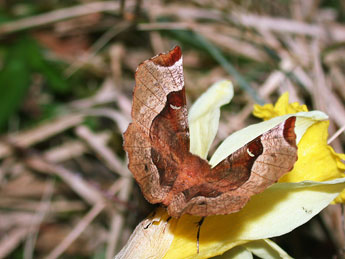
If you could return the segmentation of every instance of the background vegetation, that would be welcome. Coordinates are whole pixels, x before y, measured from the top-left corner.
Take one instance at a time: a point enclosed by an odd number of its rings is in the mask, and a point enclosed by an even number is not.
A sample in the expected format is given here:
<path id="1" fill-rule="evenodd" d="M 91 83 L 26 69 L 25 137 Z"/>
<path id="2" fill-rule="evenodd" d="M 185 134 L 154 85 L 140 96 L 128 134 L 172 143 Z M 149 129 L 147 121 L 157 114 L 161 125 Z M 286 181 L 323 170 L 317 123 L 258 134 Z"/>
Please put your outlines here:
<path id="1" fill-rule="evenodd" d="M 322 110 L 330 116 L 330 135 L 344 130 L 345 120 L 345 6 L 344 1 L 301 0 L 259 1 L 194 0 L 190 1 L 138 0 L 104 1 L 77 0 L 73 1 L 11 1 L 1 0 L 0 5 L 0 203 L 0 258 L 111 258 L 125 243 L 134 227 L 151 210 L 132 179 L 126 165 L 126 157 L 122 148 L 122 134 L 130 121 L 131 95 L 134 84 L 134 72 L 139 63 L 156 54 L 167 51 L 177 44 L 182 46 L 187 96 L 189 105 L 212 83 L 221 78 L 230 78 L 235 84 L 235 96 L 233 102 L 224 108 L 219 133 L 213 148 L 227 135 L 257 120 L 251 114 L 253 103 L 274 102 L 285 90 L 290 93 L 291 100 L 307 104 L 309 108 Z M 342 206 L 333 204 L 307 224 L 284 236 L 274 240 L 295 258 L 342 258 L 345 245 Z M 336 151 L 344 153 L 345 135 L 341 134 L 331 142 Z"/>

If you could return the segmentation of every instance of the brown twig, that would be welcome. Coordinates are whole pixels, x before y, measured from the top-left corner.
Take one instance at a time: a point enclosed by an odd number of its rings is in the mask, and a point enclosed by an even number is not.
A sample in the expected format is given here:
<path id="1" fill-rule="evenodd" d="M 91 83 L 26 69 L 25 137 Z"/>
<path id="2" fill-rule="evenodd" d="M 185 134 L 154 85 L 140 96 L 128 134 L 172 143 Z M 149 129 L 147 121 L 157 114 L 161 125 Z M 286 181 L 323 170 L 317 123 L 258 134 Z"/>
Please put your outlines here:
<path id="1" fill-rule="evenodd" d="M 53 259 L 57 258 L 75 241 L 79 236 L 90 224 L 104 208 L 105 207 L 105 203 L 101 202 L 95 204 L 92 208 L 79 222 L 74 228 L 67 236 L 64 240 L 55 247 L 51 253 L 44 258 L 48 259 Z M 93 237 L 96 238 L 98 237 Z"/>
<path id="2" fill-rule="evenodd" d="M 101 1 L 97 2 L 93 2 L 76 6 L 61 9 L 38 15 L 31 17 L 26 18 L 1 24 L 0 27 L 0 35 L 3 35 L 23 30 L 41 26 L 46 26 L 53 23 L 72 18 L 100 12 L 106 12 L 119 11 L 120 7 L 119 2 L 109 1 Z M 131 2 L 127 0 L 128 4 L 127 6 L 131 5 Z"/>

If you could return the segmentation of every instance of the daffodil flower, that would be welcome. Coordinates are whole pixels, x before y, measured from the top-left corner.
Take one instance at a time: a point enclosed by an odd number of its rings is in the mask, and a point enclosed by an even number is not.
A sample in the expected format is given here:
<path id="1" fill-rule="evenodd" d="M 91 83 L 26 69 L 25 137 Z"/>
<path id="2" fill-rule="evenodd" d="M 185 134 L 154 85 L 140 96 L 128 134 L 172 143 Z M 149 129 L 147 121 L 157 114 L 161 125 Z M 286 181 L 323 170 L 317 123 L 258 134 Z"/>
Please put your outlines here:
<path id="1" fill-rule="evenodd" d="M 345 160 L 345 154 L 339 154 L 334 151 L 332 147 L 327 144 L 329 120 L 324 121 L 320 121 L 311 126 L 301 140 L 298 146 L 298 160 L 294 167 L 294 169 L 280 179 L 279 182 L 299 182 L 307 180 L 318 181 L 326 181 L 338 178 L 344 177 L 345 165 L 341 160 Z M 308 111 L 307 106 L 296 103 L 289 104 L 289 97 L 288 93 L 284 93 L 278 100 L 274 106 L 271 104 L 267 104 L 263 106 L 255 105 L 253 114 L 257 117 L 267 120 L 277 116 L 304 111 L 304 112 Z M 338 202 L 343 202 L 345 197 L 345 192 L 344 192 L 335 200 Z"/>
<path id="2" fill-rule="evenodd" d="M 327 116 L 323 113 L 318 111 L 308 112 L 306 107 L 295 104 L 288 105 L 288 97 L 284 96 L 275 105 L 255 106 L 255 115 L 267 120 L 248 127 L 229 136 L 218 148 L 209 161 L 210 165 L 214 166 L 243 145 L 292 116 L 296 116 L 296 123 L 295 132 L 297 137 L 298 153 L 298 159 L 293 170 L 283 177 L 284 182 L 276 183 L 262 193 L 255 195 L 241 211 L 232 214 L 206 217 L 200 229 L 199 254 L 196 247 L 199 217 L 188 215 L 184 215 L 178 219 L 170 218 L 164 208 L 160 208 L 150 217 L 139 224 L 127 244 L 115 258 L 208 258 L 222 254 L 229 250 L 233 257 L 250 258 L 253 253 L 262 258 L 291 258 L 286 253 L 268 238 L 282 235 L 291 231 L 309 220 L 334 200 L 345 187 L 345 178 L 341 177 L 345 167 L 340 160 L 344 159 L 344 155 L 336 154 L 329 146 L 320 143 L 320 151 L 316 151 L 308 145 L 317 142 L 316 137 L 323 143 L 325 135 L 324 128 L 327 123 Z M 218 128 L 221 106 L 229 102 L 233 96 L 233 88 L 231 83 L 225 80 L 215 84 L 196 101 L 189 111 L 190 143 L 190 151 L 206 160 L 211 143 L 215 137 Z M 333 173 L 333 177 L 319 179 L 318 177 L 303 178 L 304 174 L 314 175 L 314 173 L 322 175 Z M 318 153 L 317 159 L 321 159 L 316 168 L 313 167 L 315 163 L 314 159 Z M 291 179 L 298 179 L 291 183 Z M 304 181 L 313 180 L 319 182 Z M 333 166 L 329 166 L 330 161 Z"/>

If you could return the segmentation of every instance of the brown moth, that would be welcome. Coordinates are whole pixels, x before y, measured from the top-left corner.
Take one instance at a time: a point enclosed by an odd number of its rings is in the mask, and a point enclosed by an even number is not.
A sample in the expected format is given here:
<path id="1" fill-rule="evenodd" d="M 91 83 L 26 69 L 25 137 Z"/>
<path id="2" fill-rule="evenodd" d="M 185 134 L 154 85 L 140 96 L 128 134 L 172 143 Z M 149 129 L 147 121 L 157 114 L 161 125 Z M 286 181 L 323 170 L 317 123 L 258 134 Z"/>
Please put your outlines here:
<path id="1" fill-rule="evenodd" d="M 168 53 L 159 55 L 143 62 L 137 69 L 135 76 L 136 83 L 133 94 L 132 122 L 124 134 L 124 148 L 128 154 L 129 160 L 129 168 L 140 187 L 146 199 L 151 203 L 161 203 L 167 207 L 168 214 L 173 217 L 179 217 L 185 213 L 200 216 L 204 216 L 234 213 L 240 210 L 249 200 L 251 196 L 261 192 L 274 183 L 284 174 L 292 169 L 297 159 L 296 135 L 294 130 L 296 117 L 291 117 L 270 130 L 259 136 L 231 154 L 212 169 L 207 161 L 189 152 L 190 143 L 181 50 L 178 46 Z"/>

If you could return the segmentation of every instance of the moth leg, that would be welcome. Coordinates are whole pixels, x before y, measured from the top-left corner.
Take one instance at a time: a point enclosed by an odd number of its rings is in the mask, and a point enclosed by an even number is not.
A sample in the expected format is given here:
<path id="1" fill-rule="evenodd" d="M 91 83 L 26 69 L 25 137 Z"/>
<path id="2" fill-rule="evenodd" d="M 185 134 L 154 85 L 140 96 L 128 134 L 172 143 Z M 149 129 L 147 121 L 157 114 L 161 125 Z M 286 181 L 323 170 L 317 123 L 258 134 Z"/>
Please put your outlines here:
<path id="1" fill-rule="evenodd" d="M 202 217 L 198 223 L 197 222 L 198 227 L 197 236 L 197 252 L 199 255 L 199 248 L 200 232 L 201 226 L 203 223 L 206 217 Z"/>
<path id="2" fill-rule="evenodd" d="M 149 222 L 146 226 L 143 227 L 145 230 L 149 228 L 149 227 L 152 223 L 153 222 Z"/>

